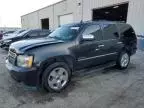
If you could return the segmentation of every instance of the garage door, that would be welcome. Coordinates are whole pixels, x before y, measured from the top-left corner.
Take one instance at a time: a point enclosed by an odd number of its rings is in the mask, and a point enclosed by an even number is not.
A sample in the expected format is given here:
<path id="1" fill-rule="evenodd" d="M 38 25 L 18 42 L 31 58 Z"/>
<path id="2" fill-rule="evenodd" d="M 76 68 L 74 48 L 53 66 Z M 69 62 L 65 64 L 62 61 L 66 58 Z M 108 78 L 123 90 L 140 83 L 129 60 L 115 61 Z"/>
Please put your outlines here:
<path id="1" fill-rule="evenodd" d="M 72 23 L 73 23 L 73 14 L 68 14 L 66 15 L 60 16 L 59 19 L 59 24 L 60 26 L 65 24 Z"/>
<path id="2" fill-rule="evenodd" d="M 128 7 L 128 3 L 124 3 L 126 4 L 121 4 L 112 6 L 99 9 L 94 9 L 93 12 L 93 20 L 101 20 L 116 21 L 121 21 L 126 22 L 127 20 Z"/>

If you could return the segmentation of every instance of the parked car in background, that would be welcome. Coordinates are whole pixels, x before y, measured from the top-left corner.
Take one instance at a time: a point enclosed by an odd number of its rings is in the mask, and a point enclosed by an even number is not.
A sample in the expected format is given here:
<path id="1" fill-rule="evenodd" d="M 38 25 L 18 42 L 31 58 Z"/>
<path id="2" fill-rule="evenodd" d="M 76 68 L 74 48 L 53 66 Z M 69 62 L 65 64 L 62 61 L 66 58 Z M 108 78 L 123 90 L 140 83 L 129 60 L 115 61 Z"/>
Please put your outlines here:
<path id="1" fill-rule="evenodd" d="M 98 22 L 87 22 L 72 24 L 64 25 L 57 29 L 53 32 L 46 38 L 39 39 L 25 40 L 14 43 L 10 46 L 8 59 L 6 61 L 6 66 L 10 73 L 12 77 L 18 81 L 21 81 L 28 85 L 35 85 L 43 88 L 50 91 L 59 92 L 65 88 L 68 84 L 71 78 L 73 72 L 84 68 L 96 66 L 102 66 L 108 63 L 115 63 L 121 69 L 126 69 L 129 64 L 131 56 L 136 53 L 137 47 L 137 39 L 135 33 L 133 29 L 130 25 L 123 23 L 100 21 Z"/>
<path id="2" fill-rule="evenodd" d="M 9 48 L 10 44 L 15 42 L 18 41 L 28 39 L 42 38 L 47 36 L 51 33 L 50 32 L 49 30 L 33 29 L 28 29 L 30 30 L 26 30 L 20 33 L 21 34 L 13 35 L 3 38 L 0 42 L 0 47 L 3 48 L 7 48 L 5 49 Z"/>
<path id="3" fill-rule="evenodd" d="M 21 29 L 14 31 L 15 32 L 11 31 L 7 32 L 3 34 L 3 39 L 4 39 L 10 36 L 13 37 L 11 36 L 16 36 L 21 33 L 25 31 L 25 29 Z"/>
<path id="4" fill-rule="evenodd" d="M 2 36 L 6 36 L 14 33 L 16 30 L 12 30 L 4 32 L 2 30 L 0 33 L 0 40 L 4 37 Z"/>
<path id="5" fill-rule="evenodd" d="M 3 35 L 8 35 L 14 33 L 16 31 L 12 30 L 14 31 L 8 31 L 3 33 Z"/>

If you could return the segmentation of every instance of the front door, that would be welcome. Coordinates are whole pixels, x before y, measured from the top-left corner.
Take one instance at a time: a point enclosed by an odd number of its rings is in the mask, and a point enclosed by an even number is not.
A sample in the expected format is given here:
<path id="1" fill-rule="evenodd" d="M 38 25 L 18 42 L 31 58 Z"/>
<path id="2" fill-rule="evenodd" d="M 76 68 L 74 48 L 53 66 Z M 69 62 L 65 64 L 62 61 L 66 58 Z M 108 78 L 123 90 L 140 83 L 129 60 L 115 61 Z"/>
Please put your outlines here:
<path id="1" fill-rule="evenodd" d="M 75 53 L 77 61 L 76 67 L 79 69 L 80 68 L 81 68 L 97 65 L 103 63 L 103 59 L 101 58 L 104 58 L 100 55 L 103 55 L 104 51 L 103 53 L 102 47 L 103 49 L 103 44 L 101 43 L 102 37 L 102 31 L 100 25 L 89 25 L 91 26 L 87 26 L 83 33 L 81 37 L 80 42 L 76 47 Z M 84 35 L 93 35 L 94 37 L 94 39 L 92 40 L 86 40 L 82 39 L 83 34 Z"/>

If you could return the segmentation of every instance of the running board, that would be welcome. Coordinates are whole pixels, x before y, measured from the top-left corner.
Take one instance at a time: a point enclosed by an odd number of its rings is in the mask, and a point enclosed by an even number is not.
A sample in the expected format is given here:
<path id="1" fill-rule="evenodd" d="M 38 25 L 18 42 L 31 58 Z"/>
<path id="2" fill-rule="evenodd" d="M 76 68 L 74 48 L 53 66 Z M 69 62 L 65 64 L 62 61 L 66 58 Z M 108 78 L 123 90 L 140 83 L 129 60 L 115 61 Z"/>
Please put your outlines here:
<path id="1" fill-rule="evenodd" d="M 85 75 L 89 74 L 94 73 L 95 70 L 95 72 L 100 71 L 106 69 L 108 69 L 113 68 L 116 64 L 115 60 L 114 62 L 109 62 L 102 65 L 95 66 L 87 68 L 85 68 L 81 70 L 73 72 L 74 77 L 76 74 L 82 74 L 84 75 L 87 74 Z"/>

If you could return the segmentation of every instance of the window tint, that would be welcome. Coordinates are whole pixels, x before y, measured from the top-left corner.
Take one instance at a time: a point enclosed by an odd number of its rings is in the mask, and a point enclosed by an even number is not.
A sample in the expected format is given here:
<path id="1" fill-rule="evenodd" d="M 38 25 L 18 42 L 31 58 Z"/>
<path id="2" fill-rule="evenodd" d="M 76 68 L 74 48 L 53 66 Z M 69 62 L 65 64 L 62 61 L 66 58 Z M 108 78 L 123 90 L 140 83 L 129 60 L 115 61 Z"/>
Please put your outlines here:
<path id="1" fill-rule="evenodd" d="M 127 44 L 136 43 L 136 39 L 137 41 L 136 36 L 136 35 L 132 27 L 128 25 L 124 24 L 119 24 L 118 26 L 120 33 L 121 39 L 120 37 L 121 41 L 122 41 L 126 43 Z"/>
<path id="2" fill-rule="evenodd" d="M 128 25 L 124 24 L 118 24 L 118 26 L 120 33 L 121 36 L 130 37 L 135 36 L 135 33 L 132 27 Z"/>
<path id="3" fill-rule="evenodd" d="M 103 36 L 104 40 L 115 39 L 119 37 L 119 35 L 116 25 L 112 24 L 104 24 L 103 27 Z"/>
<path id="4" fill-rule="evenodd" d="M 39 36 L 39 32 L 37 31 L 33 31 L 28 35 L 31 37 L 35 37 Z"/>
<path id="5" fill-rule="evenodd" d="M 99 41 L 102 40 L 102 33 L 101 29 L 99 25 L 90 25 L 92 26 L 88 26 L 85 30 L 83 34 L 84 35 L 89 35 L 90 34 L 95 36 L 95 40 Z"/>
<path id="6" fill-rule="evenodd" d="M 40 36 L 48 36 L 49 35 L 49 31 L 41 31 L 40 34 Z"/>

